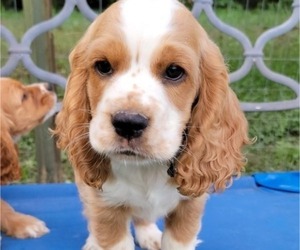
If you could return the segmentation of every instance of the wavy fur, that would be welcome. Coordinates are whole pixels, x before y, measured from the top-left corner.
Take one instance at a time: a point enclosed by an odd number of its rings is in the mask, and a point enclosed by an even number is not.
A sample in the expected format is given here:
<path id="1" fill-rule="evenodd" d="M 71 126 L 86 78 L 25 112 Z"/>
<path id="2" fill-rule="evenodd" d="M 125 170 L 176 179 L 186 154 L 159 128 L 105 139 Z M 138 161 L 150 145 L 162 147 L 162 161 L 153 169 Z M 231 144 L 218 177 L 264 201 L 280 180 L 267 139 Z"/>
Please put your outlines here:
<path id="1" fill-rule="evenodd" d="M 232 181 L 232 176 L 239 175 L 246 161 L 241 151 L 242 145 L 250 143 L 247 134 L 247 121 L 239 106 L 238 99 L 229 86 L 227 69 L 222 56 L 217 46 L 207 39 L 207 43 L 202 49 L 200 64 L 200 79 L 199 100 L 192 112 L 189 128 L 189 132 L 188 143 L 183 153 L 180 157 L 175 178 L 179 186 L 179 190 L 182 194 L 190 196 L 198 196 L 208 191 L 212 185 L 215 191 L 224 190 Z"/>
<path id="2" fill-rule="evenodd" d="M 110 169 L 109 159 L 102 155 L 100 155 L 91 147 L 88 135 L 89 123 L 91 119 L 90 106 L 87 91 L 87 85 L 88 73 L 84 67 L 85 66 L 83 54 L 86 52 L 86 48 L 91 35 L 89 33 L 93 30 L 91 25 L 85 37 L 79 42 L 70 55 L 69 59 L 71 67 L 71 72 L 69 76 L 62 108 L 56 118 L 56 128 L 52 133 L 58 137 L 57 144 L 59 148 L 66 149 L 70 161 L 75 169 L 74 169 L 87 184 L 100 190 L 109 175 Z M 102 163 L 100 168 L 98 163 Z"/>

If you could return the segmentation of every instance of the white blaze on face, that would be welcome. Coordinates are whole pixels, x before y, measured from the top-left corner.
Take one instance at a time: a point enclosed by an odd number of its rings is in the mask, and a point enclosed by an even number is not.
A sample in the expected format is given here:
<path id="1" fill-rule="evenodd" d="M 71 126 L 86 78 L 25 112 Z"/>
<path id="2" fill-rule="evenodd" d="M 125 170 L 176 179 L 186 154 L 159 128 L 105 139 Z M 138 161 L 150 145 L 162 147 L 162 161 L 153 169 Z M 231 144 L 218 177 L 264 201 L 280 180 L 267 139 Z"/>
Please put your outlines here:
<path id="1" fill-rule="evenodd" d="M 112 82 L 106 87 L 102 97 L 97 107 L 96 113 L 91 122 L 90 133 L 90 140 L 93 147 L 98 151 L 107 153 L 118 149 L 118 144 L 114 129 L 111 123 L 111 117 L 117 112 L 124 110 L 128 110 L 139 113 L 148 117 L 150 122 L 142 142 L 138 147 L 142 150 L 145 149 L 145 153 L 152 157 L 163 160 L 167 160 L 173 157 L 177 151 L 181 143 L 182 124 L 180 114 L 176 107 L 169 99 L 164 85 L 160 76 L 155 75 L 151 68 L 154 52 L 160 47 L 163 37 L 169 32 L 174 10 L 178 5 L 177 1 L 169 0 L 128 0 L 121 3 L 120 13 L 121 29 L 125 37 L 124 42 L 126 47 L 129 51 L 130 59 L 128 68 L 125 72 L 114 77 Z"/>
<path id="2" fill-rule="evenodd" d="M 132 64 L 136 61 L 141 65 L 149 66 L 153 52 L 160 42 L 162 37 L 169 31 L 169 26 L 172 18 L 172 14 L 177 5 L 177 2 L 170 0 L 130 0 L 124 2 L 121 6 L 121 17 L 124 34 L 125 34 L 128 46 L 131 52 L 132 58 Z"/>

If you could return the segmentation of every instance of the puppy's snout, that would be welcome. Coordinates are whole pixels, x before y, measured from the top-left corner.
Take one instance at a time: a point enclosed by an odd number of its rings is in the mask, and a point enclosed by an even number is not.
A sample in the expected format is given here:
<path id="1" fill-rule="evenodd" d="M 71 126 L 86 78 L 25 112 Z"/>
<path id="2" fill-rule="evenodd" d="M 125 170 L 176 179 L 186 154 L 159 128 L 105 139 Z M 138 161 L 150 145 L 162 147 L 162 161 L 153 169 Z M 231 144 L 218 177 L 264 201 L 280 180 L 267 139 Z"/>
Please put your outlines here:
<path id="1" fill-rule="evenodd" d="M 148 118 L 143 115 L 137 113 L 123 112 L 117 112 L 112 118 L 112 123 L 115 129 L 116 133 L 120 136 L 129 140 L 131 139 L 140 137 L 148 125 Z"/>
<path id="2" fill-rule="evenodd" d="M 53 91 L 53 85 L 48 83 L 43 83 L 44 88 L 49 91 Z"/>

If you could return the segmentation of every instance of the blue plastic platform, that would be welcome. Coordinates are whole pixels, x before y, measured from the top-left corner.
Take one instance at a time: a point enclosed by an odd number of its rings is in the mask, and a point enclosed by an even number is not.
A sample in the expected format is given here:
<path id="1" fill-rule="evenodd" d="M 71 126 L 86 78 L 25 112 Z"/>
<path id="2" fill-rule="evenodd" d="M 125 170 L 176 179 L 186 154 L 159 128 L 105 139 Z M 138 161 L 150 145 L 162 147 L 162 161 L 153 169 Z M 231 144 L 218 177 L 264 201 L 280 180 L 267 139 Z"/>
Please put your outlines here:
<path id="1" fill-rule="evenodd" d="M 208 201 L 203 221 L 203 228 L 198 237 L 204 241 L 196 249 L 207 250 L 299 250 L 299 193 L 280 191 L 256 185 L 255 177 L 243 177 L 235 182 L 231 188 L 220 194 L 213 194 Z M 87 230 L 86 221 L 82 214 L 82 207 L 75 184 L 31 184 L 33 185 L 21 185 L 1 186 L 2 197 L 18 211 L 33 215 L 45 221 L 51 232 L 43 237 L 35 239 L 18 240 L 2 235 L 1 250 L 79 250 L 83 246 L 88 234 Z M 159 228 L 163 228 L 163 221 L 158 221 Z M 136 249 L 140 249 L 137 245 Z"/>

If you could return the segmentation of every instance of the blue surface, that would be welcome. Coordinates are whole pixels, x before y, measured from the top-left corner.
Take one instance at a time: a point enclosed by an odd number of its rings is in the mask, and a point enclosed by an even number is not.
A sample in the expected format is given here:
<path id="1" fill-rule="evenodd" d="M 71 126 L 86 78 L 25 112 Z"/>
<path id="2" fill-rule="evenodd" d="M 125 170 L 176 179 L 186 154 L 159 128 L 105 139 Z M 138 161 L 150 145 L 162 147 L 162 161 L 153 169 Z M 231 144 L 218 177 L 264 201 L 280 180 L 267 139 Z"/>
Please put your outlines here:
<path id="1" fill-rule="evenodd" d="M 221 194 L 213 194 L 208 201 L 203 221 L 203 227 L 199 237 L 204 242 L 196 249 L 208 250 L 299 250 L 299 193 L 283 192 L 256 186 L 254 178 L 250 177 L 244 177 L 234 182 L 233 186 Z M 45 221 L 51 232 L 43 237 L 36 239 L 17 240 L 6 236 L 2 234 L 2 249 L 7 250 L 79 250 L 83 245 L 87 236 L 86 221 L 81 212 L 82 206 L 79 200 L 75 184 L 38 184 L 34 185 L 22 185 L 2 186 L 2 197 L 12 205 L 16 210 L 36 216 Z M 163 228 L 163 221 L 158 221 L 159 227 Z"/>
<path id="2" fill-rule="evenodd" d="M 281 173 L 260 173 L 254 174 L 254 177 L 257 184 L 264 187 L 282 191 L 291 192 L 298 192 L 298 194 L 300 190 L 299 183 L 299 172 L 283 172 Z"/>

